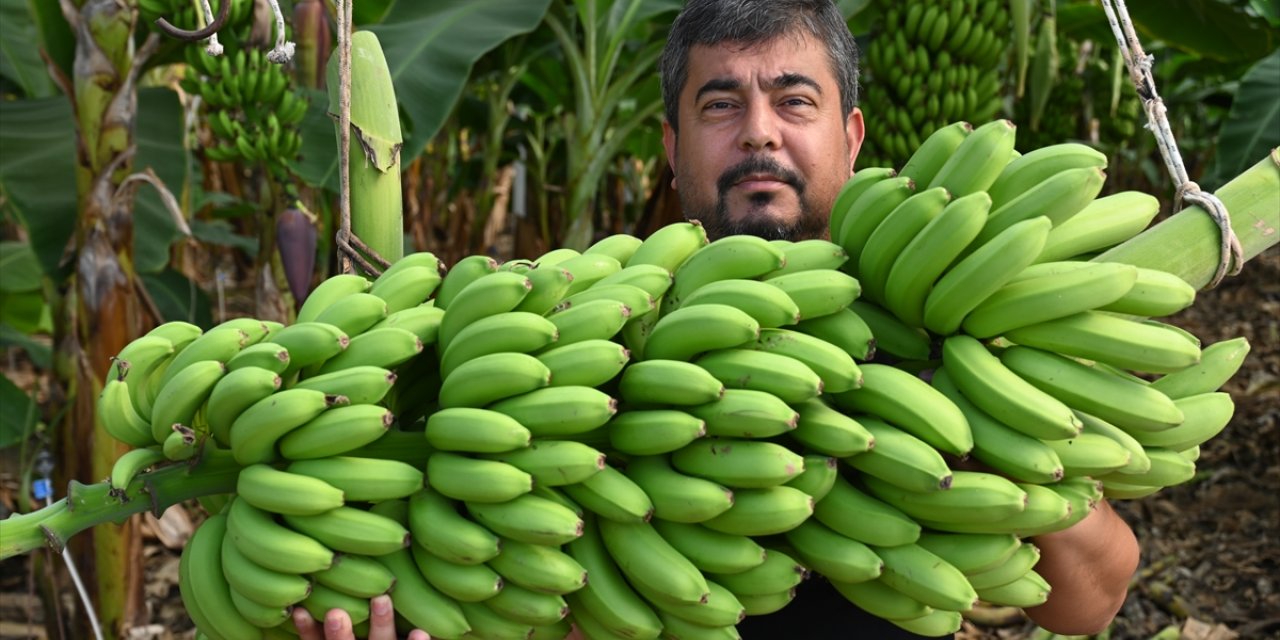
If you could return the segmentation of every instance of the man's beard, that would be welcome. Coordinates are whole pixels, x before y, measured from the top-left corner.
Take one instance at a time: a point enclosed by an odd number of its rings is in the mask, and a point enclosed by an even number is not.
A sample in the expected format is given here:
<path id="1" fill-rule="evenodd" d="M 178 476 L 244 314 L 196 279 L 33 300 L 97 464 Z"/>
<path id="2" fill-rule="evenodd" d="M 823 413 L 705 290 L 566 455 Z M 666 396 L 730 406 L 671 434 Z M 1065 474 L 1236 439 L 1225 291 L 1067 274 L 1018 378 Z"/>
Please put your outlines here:
<path id="1" fill-rule="evenodd" d="M 769 240 L 799 240 L 824 237 L 827 230 L 827 216 L 816 210 L 806 199 L 805 183 L 802 177 L 767 156 L 753 156 L 725 171 L 717 181 L 717 199 L 712 209 L 684 206 L 686 218 L 700 220 L 709 238 L 715 239 L 729 235 L 753 235 Z M 788 222 L 782 222 L 771 216 L 753 215 L 750 211 L 735 220 L 730 219 L 727 202 L 728 192 L 742 179 L 754 173 L 769 173 L 793 188 L 800 208 L 798 217 Z M 766 192 L 758 192 L 748 196 L 749 207 L 762 209 L 773 201 L 777 194 Z"/>

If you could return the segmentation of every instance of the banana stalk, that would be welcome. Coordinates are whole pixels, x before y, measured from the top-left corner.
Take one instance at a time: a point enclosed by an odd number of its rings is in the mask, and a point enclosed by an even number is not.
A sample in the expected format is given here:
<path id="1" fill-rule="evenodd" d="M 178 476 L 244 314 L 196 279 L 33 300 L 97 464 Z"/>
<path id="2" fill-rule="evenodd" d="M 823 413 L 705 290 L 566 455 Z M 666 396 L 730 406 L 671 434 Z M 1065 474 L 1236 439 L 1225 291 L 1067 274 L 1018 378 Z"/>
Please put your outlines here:
<path id="1" fill-rule="evenodd" d="M 241 467 L 227 451 L 218 455 L 204 455 L 194 464 L 173 464 L 135 476 L 121 496 L 112 495 L 111 483 L 104 481 L 89 486 L 72 480 L 67 497 L 37 511 L 15 515 L 0 521 L 0 560 L 48 546 L 58 551 L 74 536 L 80 532 L 104 523 L 123 521 L 130 516 L 149 510 L 158 515 L 174 504 L 190 499 L 233 492 Z"/>
<path id="2" fill-rule="evenodd" d="M 1219 230 L 1206 211 L 1198 206 L 1190 206 L 1142 233 L 1096 257 L 1095 261 L 1123 262 L 1138 266 L 1159 269 L 1176 275 L 1198 289 L 1210 283 L 1219 262 Z M 1214 193 L 1226 206 L 1231 218 L 1231 225 L 1241 243 L 1243 260 L 1248 260 L 1280 242 L 1280 235 L 1277 231 L 1276 205 L 1280 192 L 1280 148 L 1273 148 L 1268 156 Z"/>
<path id="3" fill-rule="evenodd" d="M 403 219 L 400 152 L 403 141 L 394 89 L 388 64 L 376 35 L 368 31 L 359 31 L 351 35 L 351 108 L 350 165 L 348 169 L 350 181 L 351 232 L 387 262 L 393 263 L 403 256 Z M 330 115 L 336 119 L 339 100 L 338 55 L 330 56 L 327 72 L 327 84 L 330 101 Z"/>

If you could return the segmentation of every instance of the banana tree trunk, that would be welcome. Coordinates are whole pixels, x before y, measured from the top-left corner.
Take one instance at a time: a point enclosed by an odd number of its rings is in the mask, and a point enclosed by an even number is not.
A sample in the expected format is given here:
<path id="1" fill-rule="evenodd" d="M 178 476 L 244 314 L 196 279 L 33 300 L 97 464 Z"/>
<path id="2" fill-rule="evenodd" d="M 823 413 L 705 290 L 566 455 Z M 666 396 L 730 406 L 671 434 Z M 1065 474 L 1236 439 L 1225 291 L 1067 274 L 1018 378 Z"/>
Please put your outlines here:
<path id="1" fill-rule="evenodd" d="M 72 104 L 77 134 L 76 185 L 79 211 L 68 261 L 73 267 L 67 285 L 55 337 L 59 350 L 59 373 L 68 405 L 57 441 L 60 450 L 62 486 L 71 478 L 106 478 L 114 461 L 127 447 L 113 440 L 96 422 L 96 401 L 112 356 L 141 333 L 143 319 L 134 287 L 132 216 L 127 204 L 115 196 L 131 167 L 137 106 L 137 79 L 143 62 L 157 46 L 154 35 L 136 52 L 133 37 L 138 13 L 133 4 L 114 0 L 61 0 L 62 11 L 77 39 L 73 77 L 61 83 Z M 107 636 L 116 638 L 125 628 L 144 622 L 142 553 L 137 518 L 93 529 L 92 535 L 73 541 L 73 556 Z M 84 614 L 77 617 L 75 637 L 92 637 Z"/>

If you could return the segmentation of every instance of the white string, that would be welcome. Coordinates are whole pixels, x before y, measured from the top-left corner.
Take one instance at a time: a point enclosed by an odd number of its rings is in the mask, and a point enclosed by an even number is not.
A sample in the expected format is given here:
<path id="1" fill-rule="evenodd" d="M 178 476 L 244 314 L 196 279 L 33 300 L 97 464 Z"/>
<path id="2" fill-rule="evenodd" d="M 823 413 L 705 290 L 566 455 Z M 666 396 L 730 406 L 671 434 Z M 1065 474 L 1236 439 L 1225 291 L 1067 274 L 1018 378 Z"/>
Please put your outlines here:
<path id="1" fill-rule="evenodd" d="M 276 42 L 274 47 L 267 55 L 268 61 L 278 64 L 284 64 L 290 61 L 294 54 L 296 44 L 286 39 L 285 21 L 277 0 L 269 0 L 276 24 Z"/>
<path id="2" fill-rule="evenodd" d="M 221 55 L 224 50 L 223 46 L 219 42 L 216 30 L 209 38 L 206 51 L 210 56 L 215 57 Z M 205 19 L 206 26 L 214 21 L 214 16 L 210 5 L 209 0 L 201 0 Z M 233 0 L 222 0 L 225 2 L 230 2 Z"/>
<path id="3" fill-rule="evenodd" d="M 1174 211 L 1181 209 L 1184 201 L 1199 205 L 1209 214 L 1220 230 L 1220 261 L 1208 288 L 1216 287 L 1225 275 L 1237 275 L 1244 265 L 1242 246 L 1232 227 L 1226 206 L 1215 195 L 1202 191 L 1197 183 L 1190 180 L 1166 115 L 1167 111 L 1157 91 L 1152 69 L 1154 57 L 1144 52 L 1123 0 L 1103 0 L 1103 6 L 1132 80 L 1143 103 L 1148 121 L 1146 128 L 1152 131 L 1171 177 L 1176 185 Z"/>

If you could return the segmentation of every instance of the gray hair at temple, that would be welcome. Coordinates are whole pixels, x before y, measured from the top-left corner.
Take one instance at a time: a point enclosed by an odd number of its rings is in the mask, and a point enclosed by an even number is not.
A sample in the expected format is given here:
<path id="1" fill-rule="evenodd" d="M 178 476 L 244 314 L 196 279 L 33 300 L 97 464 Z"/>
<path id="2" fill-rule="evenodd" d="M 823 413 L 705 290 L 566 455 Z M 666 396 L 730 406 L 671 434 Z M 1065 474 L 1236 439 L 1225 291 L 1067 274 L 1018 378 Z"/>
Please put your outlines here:
<path id="1" fill-rule="evenodd" d="M 841 100 L 842 116 L 846 119 L 857 104 L 858 50 L 841 13 L 832 0 L 690 0 L 673 24 L 659 63 L 665 115 L 673 130 L 678 133 L 678 104 L 680 92 L 687 80 L 689 51 L 695 45 L 715 45 L 726 41 L 754 46 L 780 36 L 806 32 L 825 45 L 833 73 L 837 80 Z"/>

